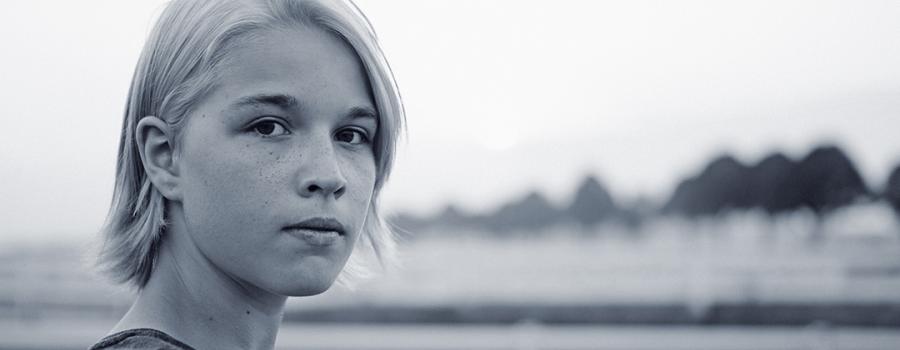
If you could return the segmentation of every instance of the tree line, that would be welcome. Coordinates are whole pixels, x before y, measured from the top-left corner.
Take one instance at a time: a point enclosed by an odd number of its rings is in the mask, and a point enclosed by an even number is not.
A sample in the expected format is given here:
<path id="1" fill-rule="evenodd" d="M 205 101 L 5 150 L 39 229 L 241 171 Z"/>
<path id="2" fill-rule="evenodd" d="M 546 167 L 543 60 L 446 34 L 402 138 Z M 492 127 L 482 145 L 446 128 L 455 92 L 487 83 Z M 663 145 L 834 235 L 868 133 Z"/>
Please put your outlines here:
<path id="1" fill-rule="evenodd" d="M 489 212 L 481 213 L 466 213 L 451 205 L 434 216 L 420 217 L 407 214 L 396 215 L 392 220 L 399 228 L 412 232 L 437 226 L 442 227 L 498 231 L 540 229 L 563 223 L 589 227 L 607 221 L 616 221 L 631 225 L 639 225 L 642 220 L 659 215 L 675 215 L 693 218 L 712 216 L 728 211 L 757 209 L 775 215 L 806 208 L 821 216 L 861 200 L 882 200 L 888 202 L 900 216 L 900 163 L 893 169 L 882 189 L 873 189 L 868 186 L 846 153 L 837 146 L 825 145 L 815 148 L 800 159 L 793 159 L 779 152 L 768 155 L 755 164 L 745 164 L 727 154 L 714 158 L 695 175 L 680 181 L 670 197 L 662 203 L 649 203 L 645 201 L 624 205 L 616 201 L 599 179 L 589 175 L 579 184 L 572 199 L 562 207 L 553 204 L 537 191 L 533 191 L 522 197 L 504 204 Z"/>

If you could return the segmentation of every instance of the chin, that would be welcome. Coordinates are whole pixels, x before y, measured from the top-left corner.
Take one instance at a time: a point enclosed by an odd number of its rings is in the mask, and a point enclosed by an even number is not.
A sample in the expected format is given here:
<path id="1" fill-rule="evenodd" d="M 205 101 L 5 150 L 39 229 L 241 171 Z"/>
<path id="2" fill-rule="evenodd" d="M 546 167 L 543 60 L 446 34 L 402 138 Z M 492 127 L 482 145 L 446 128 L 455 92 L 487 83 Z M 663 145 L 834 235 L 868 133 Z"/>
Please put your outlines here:
<path id="1" fill-rule="evenodd" d="M 323 293 L 329 289 L 333 283 L 324 284 L 312 286 L 304 286 L 301 288 L 292 289 L 285 294 L 285 296 L 294 297 L 312 296 L 317 295 Z"/>
<path id="2" fill-rule="evenodd" d="M 310 296 L 316 295 L 326 292 L 334 283 L 337 277 L 327 274 L 315 274 L 311 275 L 307 274 L 302 277 L 295 279 L 293 283 L 286 283 L 278 285 L 274 290 L 277 294 L 291 297 Z"/>

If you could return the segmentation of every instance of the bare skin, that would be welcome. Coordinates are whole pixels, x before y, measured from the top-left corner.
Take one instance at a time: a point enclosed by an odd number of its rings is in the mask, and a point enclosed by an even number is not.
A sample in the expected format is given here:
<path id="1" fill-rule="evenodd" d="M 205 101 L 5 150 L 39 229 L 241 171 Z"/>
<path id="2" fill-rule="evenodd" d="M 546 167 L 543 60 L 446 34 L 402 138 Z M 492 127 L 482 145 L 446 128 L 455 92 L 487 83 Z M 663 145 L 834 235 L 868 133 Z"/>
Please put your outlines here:
<path id="1" fill-rule="evenodd" d="M 201 254 L 191 243 L 178 241 L 185 235 L 172 235 L 161 246 L 158 263 L 150 279 L 128 312 L 110 333 L 139 328 L 150 328 L 159 330 L 198 349 L 272 349 L 282 317 L 286 296 L 263 293 L 226 276 L 206 259 Z M 170 229 L 177 230 L 180 224 L 173 222 Z"/>
<path id="2" fill-rule="evenodd" d="M 330 288 L 351 253 L 365 221 L 373 195 L 376 173 L 372 141 L 378 126 L 365 72 L 349 45 L 333 35 L 317 29 L 293 28 L 266 32 L 231 53 L 223 68 L 219 86 L 188 116 L 179 153 L 173 151 L 171 132 L 167 123 L 156 117 L 144 117 L 138 124 L 138 141 L 144 166 L 155 187 L 167 198 L 167 226 L 152 275 L 133 305 L 112 333 L 135 328 L 154 328 L 198 349 L 273 349 L 287 296 L 316 295 Z M 341 224 L 339 228 L 309 232 L 300 224 L 311 218 L 327 218 Z"/>

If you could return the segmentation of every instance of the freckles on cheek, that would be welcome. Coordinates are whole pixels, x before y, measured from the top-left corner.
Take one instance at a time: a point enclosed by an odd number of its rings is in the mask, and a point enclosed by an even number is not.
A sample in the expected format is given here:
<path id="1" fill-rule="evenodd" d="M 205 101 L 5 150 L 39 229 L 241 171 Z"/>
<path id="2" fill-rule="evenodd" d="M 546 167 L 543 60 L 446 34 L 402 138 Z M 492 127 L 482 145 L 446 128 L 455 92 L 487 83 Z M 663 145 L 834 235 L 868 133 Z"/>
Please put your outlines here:
<path id="1" fill-rule="evenodd" d="M 278 179 L 277 173 L 279 168 L 271 163 L 270 158 L 276 157 L 266 154 L 269 152 L 254 152 L 252 144 L 241 143 L 233 147 L 211 147 L 205 155 L 195 158 L 193 166 L 198 181 L 194 181 L 198 188 L 197 199 L 205 198 L 219 202 L 213 205 L 226 206 L 222 209 L 238 209 L 250 205 L 258 206 L 267 203 L 269 199 L 267 195 L 271 193 Z"/>

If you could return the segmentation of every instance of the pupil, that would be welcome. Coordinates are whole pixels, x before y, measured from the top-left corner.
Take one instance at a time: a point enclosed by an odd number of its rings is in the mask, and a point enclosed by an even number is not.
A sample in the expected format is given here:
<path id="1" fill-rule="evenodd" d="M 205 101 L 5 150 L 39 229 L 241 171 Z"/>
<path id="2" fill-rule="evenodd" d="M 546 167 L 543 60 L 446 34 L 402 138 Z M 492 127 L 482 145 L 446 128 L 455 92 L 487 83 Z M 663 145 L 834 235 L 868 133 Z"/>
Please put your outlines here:
<path id="1" fill-rule="evenodd" d="M 271 123 L 262 123 L 257 126 L 257 131 L 261 133 L 266 135 L 271 134 L 274 130 L 275 126 Z"/>

